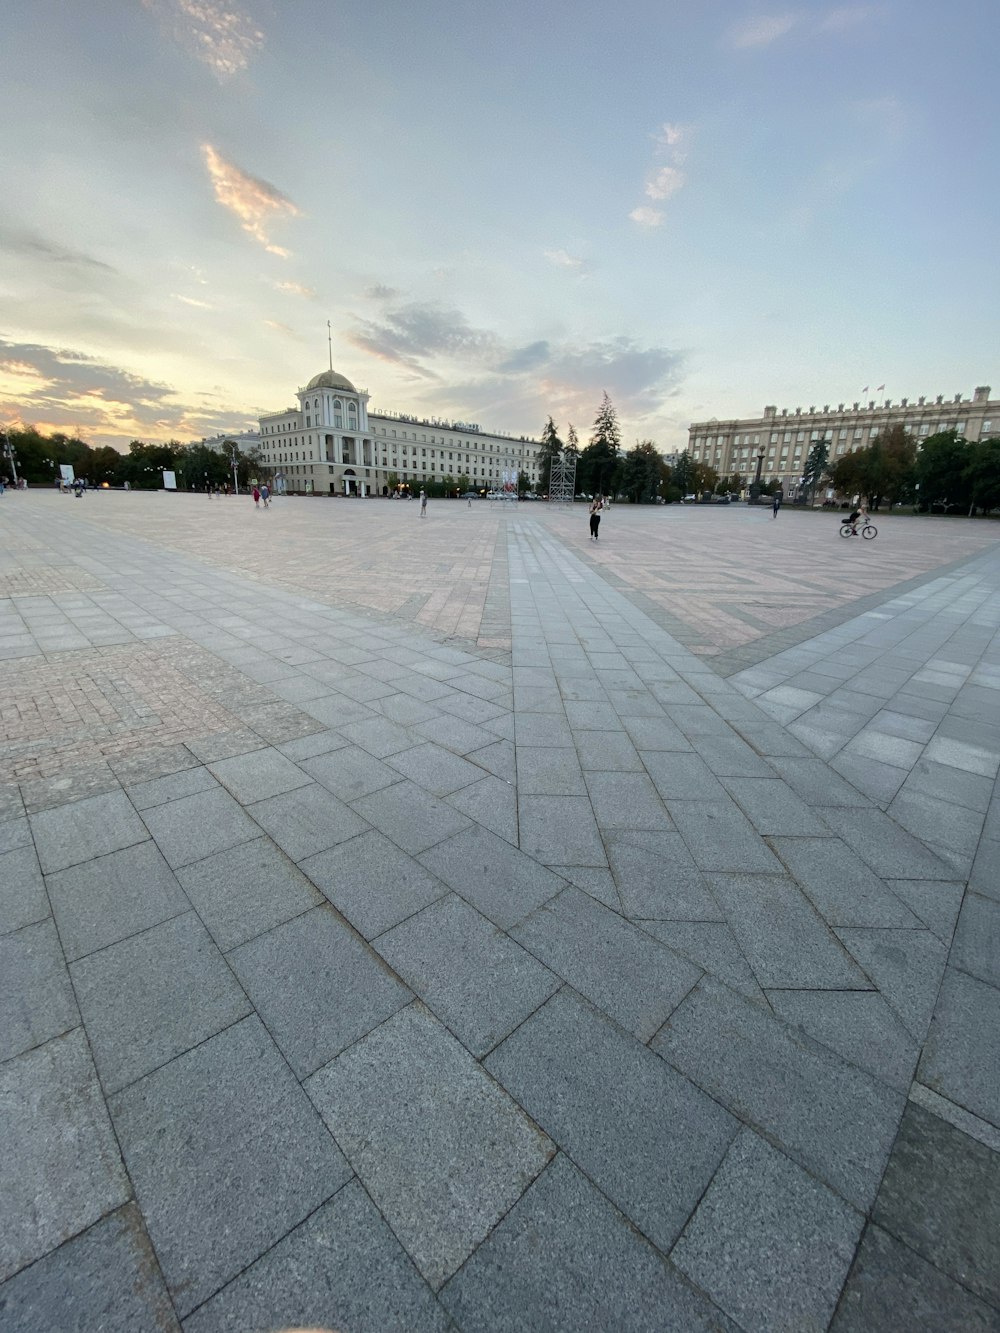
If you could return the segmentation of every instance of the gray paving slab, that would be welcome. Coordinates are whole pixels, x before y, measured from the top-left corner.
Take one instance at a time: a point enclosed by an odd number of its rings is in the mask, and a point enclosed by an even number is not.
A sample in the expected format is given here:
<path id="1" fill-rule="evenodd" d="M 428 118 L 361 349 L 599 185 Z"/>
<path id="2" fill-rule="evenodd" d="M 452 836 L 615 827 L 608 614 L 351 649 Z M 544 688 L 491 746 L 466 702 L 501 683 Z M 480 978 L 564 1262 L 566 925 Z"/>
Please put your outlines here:
<path id="1" fill-rule="evenodd" d="M 30 815 L 32 833 L 43 873 L 49 874 L 146 840 L 148 834 L 131 803 L 121 790 L 95 796 Z"/>
<path id="2" fill-rule="evenodd" d="M 410 992 L 386 969 L 381 960 L 325 903 L 233 950 L 227 958 L 262 1020 L 299 1079 L 303 1079 L 412 1000 Z"/>
<path id="3" fill-rule="evenodd" d="M 802 836 L 827 833 L 826 827 L 813 811 L 783 779 L 769 777 L 722 777 L 722 784 L 742 809 L 758 832 L 764 836 Z"/>
<path id="4" fill-rule="evenodd" d="M 934 1006 L 948 951 L 931 931 L 912 929 L 840 929 L 836 931 L 846 947 L 871 979 L 917 1042 L 924 1039 Z"/>
<path id="5" fill-rule="evenodd" d="M 611 871 L 601 867 L 565 867 L 553 866 L 552 870 L 568 882 L 582 889 L 598 901 L 618 912 L 622 912 L 622 904 Z"/>
<path id="6" fill-rule="evenodd" d="M 7 1281 L 0 1292 L 0 1333 L 91 1333 L 98 1328 L 104 1333 L 132 1333 L 136 1330 L 154 1329 L 169 1333 L 180 1331 L 138 1209 L 130 1202 Z"/>
<path id="7" fill-rule="evenodd" d="M 731 988 L 759 1003 L 767 1003 L 747 960 L 729 926 L 723 921 L 657 921 L 644 921 L 642 928 L 676 952 L 687 958 L 700 968 L 721 980 Z"/>
<path id="8" fill-rule="evenodd" d="M 993 779 L 923 759 L 914 766 L 901 790 L 901 794 L 917 793 L 964 807 L 985 815 L 996 783 Z"/>
<path id="9" fill-rule="evenodd" d="M 734 1327 L 640 1236 L 563 1154 L 559 1154 L 441 1293 L 441 1301 L 461 1327 L 564 1331 L 605 1328 L 640 1333 L 672 1327 L 695 1333 L 726 1333 Z"/>
<path id="10" fill-rule="evenodd" d="M 978 893 L 995 901 L 1000 901 L 1000 840 L 984 837 L 981 840 L 972 868 L 969 881 L 969 887 Z"/>
<path id="11" fill-rule="evenodd" d="M 739 1125 L 731 1116 L 638 1042 L 568 991 L 562 991 L 530 1018 L 486 1060 L 487 1068 L 545 1131 L 627 1217 L 664 1252 L 670 1249 L 718 1166 Z"/>
<path id="12" fill-rule="evenodd" d="M 522 745 L 516 750 L 517 760 L 516 775 L 518 792 L 525 795 L 533 794 L 556 796 L 572 795 L 586 796 L 587 789 L 579 756 L 574 747 L 562 747 L 558 748 Z"/>
<path id="13" fill-rule="evenodd" d="M 673 826 L 655 787 L 645 772 L 590 772 L 584 774 L 595 818 L 600 829 L 604 832 L 620 829 L 670 830 Z"/>
<path id="14" fill-rule="evenodd" d="M 511 741 L 499 740 L 479 750 L 470 753 L 469 758 L 488 772 L 510 783 L 514 783 L 517 778 L 515 752 L 515 747 Z"/>
<path id="15" fill-rule="evenodd" d="M 740 871 L 777 874 L 783 870 L 780 863 L 732 799 L 727 796 L 721 799 L 691 800 L 667 799 L 667 810 L 684 839 L 697 865 L 704 871 Z"/>
<path id="16" fill-rule="evenodd" d="M 776 1328 L 825 1329 L 833 1313 L 864 1222 L 861 1214 L 746 1127 L 735 1141 L 671 1254 L 672 1261 L 745 1330 L 771 1333 Z"/>
<path id="17" fill-rule="evenodd" d="M 257 1259 L 338 1190 L 351 1175 L 346 1162 L 257 1018 L 252 1016 L 174 1060 L 111 1099 L 110 1108 L 135 1192 L 174 1304 L 182 1318 Z"/>
<path id="18" fill-rule="evenodd" d="M 876 1193 L 902 1111 L 903 1095 L 885 1086 L 754 1004 L 708 977 L 676 1011 L 652 1045 L 672 1065 L 742 1119 L 778 1143 L 800 1166 L 817 1175 L 856 1208 L 867 1209 Z M 727 1041 L 718 1042 L 718 1032 L 726 1031 Z"/>
<path id="19" fill-rule="evenodd" d="M 565 717 L 555 714 L 523 714 L 515 718 L 515 739 L 517 746 L 543 746 L 553 748 L 573 747 L 574 743 L 573 733 Z"/>
<path id="20" fill-rule="evenodd" d="M 919 1046 L 881 995 L 872 991 L 825 991 L 811 990 L 770 990 L 767 997 L 778 1016 L 789 1023 L 798 1025 L 808 1034 L 853 1064 L 903 1092 L 909 1090 L 919 1054 Z"/>
<path id="21" fill-rule="evenodd" d="M 218 789 L 182 798 L 144 812 L 144 820 L 169 865 L 174 869 L 191 864 L 217 852 L 228 850 L 260 836 L 260 829 L 228 792 Z"/>
<path id="22" fill-rule="evenodd" d="M 565 880 L 486 829 L 474 826 L 438 845 L 420 857 L 420 863 L 502 929 L 508 929 L 565 888 Z"/>
<path id="23" fill-rule="evenodd" d="M 830 1328 L 831 1333 L 868 1333 L 872 1330 L 893 1329 L 933 1329 L 937 1333 L 995 1333 L 1000 1325 L 998 1313 L 878 1226 L 868 1225 Z"/>
<path id="24" fill-rule="evenodd" d="M 79 1014 L 56 929 L 51 919 L 45 919 L 0 938 L 0 1060 L 7 1060 L 66 1032 L 80 1023 Z"/>
<path id="25" fill-rule="evenodd" d="M 221 1333 L 225 1330 L 266 1327 L 327 1327 L 369 1333 L 397 1327 L 418 1333 L 446 1328 L 447 1317 L 359 1183 L 352 1181 L 185 1321 L 185 1333 Z"/>
<path id="26" fill-rule="evenodd" d="M 168 775 L 141 782 L 126 788 L 129 797 L 136 809 L 141 812 L 172 800 L 210 790 L 218 785 L 212 773 L 205 766 L 195 766 Z"/>
<path id="27" fill-rule="evenodd" d="M 902 828 L 879 809 L 851 810 L 843 808 L 823 807 L 818 812 L 825 822 L 882 878 L 954 879 L 954 870 L 915 837 Z"/>
<path id="28" fill-rule="evenodd" d="M 485 771 L 474 763 L 469 762 L 448 749 L 429 742 L 393 754 L 386 759 L 388 764 L 421 788 L 435 796 L 445 797 L 482 779 Z"/>
<path id="29" fill-rule="evenodd" d="M 946 945 L 950 945 L 966 885 L 958 881 L 886 880 L 886 887 L 905 903 L 922 924 L 928 928 Z"/>
<path id="30" fill-rule="evenodd" d="M 839 837 L 777 837 L 772 840 L 772 847 L 824 918 L 833 926 L 917 928 L 922 923 L 904 903 Z"/>
<path id="31" fill-rule="evenodd" d="M 635 716 L 623 713 L 619 720 L 638 751 L 659 751 L 692 752 L 691 742 L 685 737 L 678 727 L 665 716 Z"/>
<path id="32" fill-rule="evenodd" d="M 868 988 L 871 984 L 791 877 L 783 875 L 711 874 L 707 875 L 709 886 L 757 980 L 762 987 L 827 990 Z"/>
<path id="33" fill-rule="evenodd" d="M 436 1290 L 455 1272 L 516 1201 L 552 1155 L 553 1146 L 439 1022 L 422 1007 L 410 1005 L 309 1079 L 308 1092 L 373 1200 L 430 1285 Z"/>
<path id="34" fill-rule="evenodd" d="M 945 972 L 918 1070 L 918 1079 L 936 1092 L 1000 1129 L 1000 990 L 950 967 Z"/>
<path id="35" fill-rule="evenodd" d="M 301 768 L 340 799 L 349 802 L 385 788 L 400 780 L 399 773 L 357 746 L 348 746 L 301 761 Z"/>
<path id="36" fill-rule="evenodd" d="M 512 932 L 515 938 L 558 975 L 627 1030 L 647 1042 L 701 976 L 696 967 L 576 888 L 569 888 L 525 919 Z"/>
<path id="37" fill-rule="evenodd" d="M 908 791 L 903 787 L 888 807 L 888 813 L 900 826 L 914 834 L 935 850 L 942 859 L 961 866 L 963 870 L 969 868 L 976 853 L 984 821 L 984 814 L 926 794 Z"/>
<path id="38" fill-rule="evenodd" d="M 562 984 L 550 971 L 457 895 L 451 894 L 428 907 L 374 941 L 377 951 L 474 1056 L 482 1057 L 532 1013 Z"/>
<path id="39" fill-rule="evenodd" d="M 353 808 L 364 818 L 403 848 L 416 855 L 468 827 L 469 820 L 452 806 L 432 795 L 413 782 L 402 779 L 391 787 L 354 801 Z M 465 762 L 451 756 L 457 763 Z"/>
<path id="40" fill-rule="evenodd" d="M 309 776 L 291 760 L 274 748 L 267 748 L 209 764 L 208 768 L 219 782 L 223 784 L 240 803 L 244 805 L 304 786 L 310 781 Z"/>
<path id="41" fill-rule="evenodd" d="M 187 741 L 187 747 L 199 762 L 206 764 L 245 754 L 265 747 L 266 743 L 258 733 L 249 727 L 243 727 L 224 732 L 211 733 L 202 737 L 196 737 Z"/>
<path id="42" fill-rule="evenodd" d="M 0 857 L 0 936 L 42 920 L 49 915 L 49 903 L 45 890 L 45 886 L 34 847 L 30 844 L 8 852 Z"/>
<path id="43" fill-rule="evenodd" d="M 279 751 L 297 763 L 303 760 L 316 757 L 346 746 L 347 742 L 338 730 L 327 729 L 277 745 Z"/>
<path id="44" fill-rule="evenodd" d="M 518 825 L 516 789 L 513 785 L 491 775 L 453 793 L 447 798 L 448 802 L 465 815 L 514 846 L 518 844 Z"/>
<path id="45" fill-rule="evenodd" d="M 420 733 L 427 739 L 460 755 L 467 755 L 492 743 L 494 739 L 493 733 L 461 717 L 441 715 L 434 718 L 419 722 L 415 725 L 414 730 Z"/>
<path id="46" fill-rule="evenodd" d="M 320 783 L 310 782 L 305 786 L 255 803 L 248 807 L 248 812 L 292 860 L 297 861 L 328 849 L 369 829 L 371 825 Z"/>
<path id="47" fill-rule="evenodd" d="M 33 846 L 33 842 L 29 822 L 26 816 L 21 816 L 0 823 L 0 855 Z"/>
<path id="48" fill-rule="evenodd" d="M 196 913 L 188 912 L 72 963 L 70 971 L 97 1068 L 106 1092 L 115 1092 L 250 1013 L 250 1004 Z"/>
<path id="49" fill-rule="evenodd" d="M 0 1065 L 0 1099 L 4 1120 L 4 1150 L 0 1155 L 0 1196 L 5 1202 L 0 1214 L 0 1281 L 37 1260 L 127 1201 L 130 1189 L 82 1028 L 77 1028 Z"/>
<path id="50" fill-rule="evenodd" d="M 1000 904 L 971 891 L 965 896 L 954 937 L 950 961 L 951 965 L 995 987 L 1000 987 Z"/>
<path id="51" fill-rule="evenodd" d="M 372 831 L 305 860 L 301 868 L 328 899 L 366 939 L 372 939 L 444 894 L 446 885 L 431 871 L 380 833 Z"/>
<path id="52" fill-rule="evenodd" d="M 188 901 L 174 874 L 153 842 L 147 841 L 48 876 L 46 882 L 61 940 L 67 959 L 73 960 L 141 931 L 188 910 Z"/>
<path id="53" fill-rule="evenodd" d="M 608 835 L 606 842 L 608 856 L 623 911 L 629 917 L 646 920 L 723 920 L 723 914 L 709 891 L 705 878 L 697 868 L 680 834 L 676 832 L 619 831 Z"/>
<path id="54" fill-rule="evenodd" d="M 372 718 L 346 724 L 339 729 L 350 744 L 359 747 L 375 757 L 382 759 L 413 747 L 418 741 L 407 728 L 398 724 L 383 716 L 376 716 Z"/>
<path id="55" fill-rule="evenodd" d="M 590 801 L 587 797 L 528 795 L 518 795 L 518 813 L 521 850 L 543 864 L 584 865 L 606 866 L 606 855 Z"/>
<path id="56" fill-rule="evenodd" d="M 915 1103 L 908 1101 L 899 1132 L 872 1215 L 875 1222 L 938 1269 L 996 1307 L 1000 1306 L 1000 1156 Z"/>

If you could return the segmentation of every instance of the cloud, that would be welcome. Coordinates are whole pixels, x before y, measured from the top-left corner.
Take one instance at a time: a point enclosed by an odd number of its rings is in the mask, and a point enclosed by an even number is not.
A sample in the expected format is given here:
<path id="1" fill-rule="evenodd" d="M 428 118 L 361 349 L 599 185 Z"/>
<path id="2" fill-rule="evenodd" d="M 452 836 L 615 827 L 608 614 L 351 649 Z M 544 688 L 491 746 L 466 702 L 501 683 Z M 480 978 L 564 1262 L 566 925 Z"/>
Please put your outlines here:
<path id="1" fill-rule="evenodd" d="M 684 185 L 684 176 L 677 168 L 670 166 L 662 166 L 652 171 L 646 181 L 645 192 L 648 197 L 657 201 L 666 199 L 677 193 Z"/>
<path id="2" fill-rule="evenodd" d="M 293 202 L 272 185 L 251 175 L 223 158 L 211 144 L 202 144 L 203 157 L 212 183 L 216 201 L 239 219 L 241 227 L 270 253 L 287 258 L 289 251 L 272 243 L 268 234 L 268 225 L 282 216 L 299 217 L 301 212 Z"/>
<path id="3" fill-rule="evenodd" d="M 163 28 L 191 55 L 208 66 L 220 81 L 224 81 L 245 70 L 264 42 L 264 35 L 248 14 L 221 0 L 142 0 L 143 7 L 156 16 Z"/>
<path id="4" fill-rule="evenodd" d="M 498 368 L 502 373 L 511 373 L 515 374 L 535 369 L 540 366 L 545 364 L 551 359 L 551 348 L 548 340 L 539 340 L 511 352 L 500 364 Z"/>
<path id="5" fill-rule="evenodd" d="M 346 336 L 354 345 L 383 359 L 403 365 L 423 375 L 433 376 L 433 372 L 421 364 L 421 359 L 433 356 L 445 356 L 467 360 L 480 360 L 497 355 L 498 342 L 494 334 L 471 327 L 458 311 L 432 303 L 412 303 L 398 306 L 386 312 L 382 321 L 360 320 L 356 329 Z"/>
<path id="6" fill-rule="evenodd" d="M 367 288 L 365 292 L 365 296 L 372 300 L 381 301 L 390 301 L 399 297 L 401 293 L 396 289 L 390 286 L 383 284 L 374 284 Z"/>
<path id="7" fill-rule="evenodd" d="M 100 270 L 109 273 L 115 272 L 112 266 L 87 254 L 64 246 L 36 232 L 0 226 L 0 245 L 6 252 L 69 267 Z"/>
<path id="8" fill-rule="evenodd" d="M 179 294 L 173 293 L 173 299 L 181 302 L 193 307 L 208 310 L 215 309 L 211 303 Z"/>
<path id="9" fill-rule="evenodd" d="M 768 46 L 791 30 L 799 20 L 794 13 L 788 12 L 780 15 L 760 15 L 752 17 L 730 28 L 728 38 L 730 44 L 738 49 L 762 48 Z"/>
<path id="10" fill-rule="evenodd" d="M 563 267 L 579 271 L 584 267 L 584 259 L 571 255 L 564 249 L 543 251 L 544 258 L 550 263 L 558 267 Z"/>
<path id="11" fill-rule="evenodd" d="M 298 338 L 298 336 L 292 328 L 281 322 L 269 319 L 263 320 L 265 326 L 279 332 L 291 337 Z"/>
<path id="12" fill-rule="evenodd" d="M 867 22 L 880 12 L 880 7 L 860 5 L 838 7 L 829 11 L 820 21 L 818 27 L 821 32 L 841 33 L 855 28 Z"/>
<path id="13" fill-rule="evenodd" d="M 315 299 L 316 295 L 315 290 L 295 281 L 280 281 L 273 284 L 276 289 L 283 292 L 300 296 L 307 299 Z"/>
<path id="14" fill-rule="evenodd" d="M 633 209 L 628 215 L 630 219 L 645 228 L 650 229 L 658 227 L 663 224 L 665 217 L 663 212 L 651 207 L 642 205 Z"/>

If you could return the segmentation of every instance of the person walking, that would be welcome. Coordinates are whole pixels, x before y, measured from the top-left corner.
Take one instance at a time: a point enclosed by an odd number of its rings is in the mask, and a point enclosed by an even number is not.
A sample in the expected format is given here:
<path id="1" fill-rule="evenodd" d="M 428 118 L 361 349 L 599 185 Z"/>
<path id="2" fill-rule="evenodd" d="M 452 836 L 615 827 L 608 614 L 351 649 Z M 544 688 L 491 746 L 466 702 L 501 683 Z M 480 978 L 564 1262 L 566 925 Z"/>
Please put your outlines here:
<path id="1" fill-rule="evenodd" d="M 592 540 L 599 541 L 599 530 L 601 515 L 604 505 L 603 499 L 600 495 L 596 495 L 591 504 L 589 513 L 590 535 Z"/>
<path id="2" fill-rule="evenodd" d="M 772 518 L 776 520 L 784 494 L 779 490 L 774 492 L 772 504 Z"/>
<path id="3" fill-rule="evenodd" d="M 259 488 L 255 485 L 252 490 L 252 495 L 255 507 L 255 508 L 259 508 L 259 506 L 261 495 Z"/>
<path id="4" fill-rule="evenodd" d="M 420 518 L 422 519 L 426 517 L 427 509 L 427 495 L 425 490 L 421 488 L 420 497 Z"/>
<path id="5" fill-rule="evenodd" d="M 270 498 L 270 490 L 267 484 L 265 482 L 260 489 L 260 496 L 265 509 L 269 508 Z"/>

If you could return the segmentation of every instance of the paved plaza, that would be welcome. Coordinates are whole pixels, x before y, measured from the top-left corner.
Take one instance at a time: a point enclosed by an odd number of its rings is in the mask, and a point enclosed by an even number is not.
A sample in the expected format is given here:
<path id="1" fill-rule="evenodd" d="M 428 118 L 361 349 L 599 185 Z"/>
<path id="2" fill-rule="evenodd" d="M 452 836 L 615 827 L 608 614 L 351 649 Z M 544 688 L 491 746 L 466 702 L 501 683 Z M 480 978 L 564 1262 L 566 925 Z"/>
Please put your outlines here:
<path id="1" fill-rule="evenodd" d="M 0 503 L 0 1331 L 421 1330 L 1000 1330 L 1000 527 L 988 522 L 886 517 L 875 543 L 839 539 L 834 515 L 730 508 L 613 509 L 593 544 L 582 509 L 432 502 L 426 521 L 412 502 L 278 499 L 263 513 L 244 497 L 26 492 Z"/>

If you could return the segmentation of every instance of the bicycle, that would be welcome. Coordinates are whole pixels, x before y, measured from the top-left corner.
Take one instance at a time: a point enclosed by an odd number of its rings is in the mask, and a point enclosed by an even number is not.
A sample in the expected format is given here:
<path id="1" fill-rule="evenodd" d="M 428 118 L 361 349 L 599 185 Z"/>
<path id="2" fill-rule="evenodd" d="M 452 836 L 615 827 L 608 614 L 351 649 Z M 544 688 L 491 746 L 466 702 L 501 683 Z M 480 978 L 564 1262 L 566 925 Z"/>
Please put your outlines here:
<path id="1" fill-rule="evenodd" d="M 845 521 L 840 528 L 840 533 L 841 537 L 849 537 L 853 535 L 860 535 L 865 539 L 869 540 L 874 539 L 877 535 L 877 528 L 869 522 L 866 522 L 862 528 L 858 529 L 849 521 Z"/>

